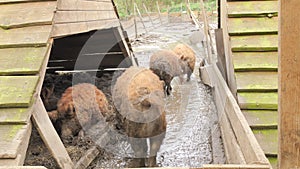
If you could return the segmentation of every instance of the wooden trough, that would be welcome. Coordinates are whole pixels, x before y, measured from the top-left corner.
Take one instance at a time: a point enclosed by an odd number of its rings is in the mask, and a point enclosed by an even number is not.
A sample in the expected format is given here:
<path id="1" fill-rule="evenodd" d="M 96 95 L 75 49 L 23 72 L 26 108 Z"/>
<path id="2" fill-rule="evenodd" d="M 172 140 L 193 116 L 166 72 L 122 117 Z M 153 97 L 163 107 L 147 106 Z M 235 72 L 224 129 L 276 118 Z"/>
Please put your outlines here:
<path id="1" fill-rule="evenodd" d="M 133 58 L 126 33 L 120 25 L 118 16 L 113 1 L 109 0 L 98 0 L 96 1 L 88 0 L 0 0 L 0 103 L 0 166 L 22 166 L 24 161 L 26 152 L 28 145 L 32 127 L 31 117 L 44 141 L 52 154 L 61 168 L 73 168 L 73 164 L 51 123 L 40 97 L 41 86 L 46 72 L 82 70 L 104 70 L 108 68 L 125 68 L 131 66 Z"/>

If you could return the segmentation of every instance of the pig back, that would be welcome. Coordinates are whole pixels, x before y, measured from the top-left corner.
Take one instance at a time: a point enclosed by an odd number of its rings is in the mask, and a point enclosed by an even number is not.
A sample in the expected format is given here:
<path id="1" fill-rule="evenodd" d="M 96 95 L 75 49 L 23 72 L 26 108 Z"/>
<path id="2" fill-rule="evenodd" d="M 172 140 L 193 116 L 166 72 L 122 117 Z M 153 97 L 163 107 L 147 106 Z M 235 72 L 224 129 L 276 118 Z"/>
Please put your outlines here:
<path id="1" fill-rule="evenodd" d="M 95 86 L 91 84 L 87 83 L 83 83 L 67 88 L 65 92 L 63 94 L 57 105 L 57 109 L 59 113 L 61 118 L 69 117 L 70 118 L 77 116 L 77 117 L 83 125 L 90 122 L 93 118 L 99 119 L 103 116 L 105 117 L 109 111 L 108 106 L 109 108 L 108 102 L 105 95 Z"/>
<path id="2" fill-rule="evenodd" d="M 179 58 L 176 53 L 170 50 L 163 49 L 154 53 L 150 58 L 150 69 L 164 71 L 164 72 L 172 77 L 178 76 L 182 74 L 182 71 Z"/>
<path id="3" fill-rule="evenodd" d="M 158 79 L 160 78 L 150 70 L 145 68 L 134 67 L 130 67 L 118 78 L 114 87 L 113 88 L 112 96 L 115 106 L 124 119 L 125 118 L 130 121 L 138 123 L 149 123 L 154 120 L 160 117 L 164 112 L 164 99 L 163 82 Z"/>
<path id="4" fill-rule="evenodd" d="M 177 44 L 173 50 L 177 55 L 182 60 L 187 62 L 190 69 L 193 70 L 194 70 L 195 62 L 196 60 L 195 53 L 192 48 L 191 48 L 188 46 L 184 44 L 178 44 L 178 46 Z"/>

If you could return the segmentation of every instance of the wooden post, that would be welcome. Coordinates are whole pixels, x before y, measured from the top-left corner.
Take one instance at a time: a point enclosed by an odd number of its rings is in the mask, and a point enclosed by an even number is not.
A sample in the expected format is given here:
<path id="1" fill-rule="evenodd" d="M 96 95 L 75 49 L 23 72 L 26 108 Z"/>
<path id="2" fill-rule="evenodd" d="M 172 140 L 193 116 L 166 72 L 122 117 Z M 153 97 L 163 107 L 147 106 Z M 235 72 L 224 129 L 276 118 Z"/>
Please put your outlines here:
<path id="1" fill-rule="evenodd" d="M 154 26 L 153 20 L 152 19 L 149 13 L 147 8 L 143 2 L 143 6 L 148 16 L 150 21 L 151 21 L 152 26 Z"/>
<path id="2" fill-rule="evenodd" d="M 135 5 L 133 5 L 134 11 L 134 19 L 135 33 L 135 38 L 139 37 L 138 36 L 137 27 L 136 14 L 136 10 Z"/>
<path id="3" fill-rule="evenodd" d="M 136 10 L 137 10 L 139 17 L 146 32 L 147 34 L 148 32 L 145 25 L 143 20 L 142 17 L 142 16 L 138 7 L 136 3 L 134 5 Z"/>
<path id="4" fill-rule="evenodd" d="M 279 168 L 286 169 L 293 169 L 300 168 L 300 86 L 300 46 L 299 48 L 300 40 L 300 22 L 298 21 L 300 16 L 300 0 L 280 0 L 280 11 L 279 15 L 280 19 L 279 28 L 279 94 L 279 149 L 278 153 L 279 161 Z"/>
<path id="5" fill-rule="evenodd" d="M 41 137 L 49 150 L 60 167 L 60 168 L 65 169 L 72 169 L 74 165 L 58 135 L 51 122 L 49 118 L 46 110 L 42 101 L 40 97 L 39 96 L 34 106 L 33 115 L 33 120 Z"/>
<path id="6" fill-rule="evenodd" d="M 167 9 L 167 19 L 169 24 L 170 22 L 169 18 L 170 20 L 169 15 L 170 6 L 168 4 Z"/>
<path id="7" fill-rule="evenodd" d="M 210 45 L 210 52 L 213 54 L 215 54 L 212 42 L 212 36 L 209 30 L 209 24 L 207 18 L 206 10 L 205 9 L 203 0 L 200 0 L 200 4 L 202 12 L 204 23 L 204 28 L 206 32 L 207 30 L 206 34 L 207 32 L 209 40 L 209 42 L 207 38 L 206 40 L 207 40 L 206 42 L 208 46 L 208 42 Z M 209 59 L 212 61 L 212 58 Z"/>
<path id="8" fill-rule="evenodd" d="M 158 11 L 160 22 L 162 24 L 161 14 L 158 1 L 156 1 L 156 3 Z"/>

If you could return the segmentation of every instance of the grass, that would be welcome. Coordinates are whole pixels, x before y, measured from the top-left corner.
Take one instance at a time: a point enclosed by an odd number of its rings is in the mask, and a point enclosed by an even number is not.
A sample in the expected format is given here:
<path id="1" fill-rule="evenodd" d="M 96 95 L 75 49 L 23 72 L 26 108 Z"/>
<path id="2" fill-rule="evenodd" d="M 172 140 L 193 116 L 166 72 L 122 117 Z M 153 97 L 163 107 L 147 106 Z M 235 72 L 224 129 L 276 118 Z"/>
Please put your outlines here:
<path id="1" fill-rule="evenodd" d="M 129 17 L 127 16 L 133 15 L 133 9 L 126 10 L 126 6 L 124 2 L 124 0 L 115 0 L 116 5 L 118 10 L 119 16 L 122 18 Z M 172 0 L 171 3 L 171 5 L 169 7 L 169 12 L 177 12 L 186 11 L 186 7 L 185 3 L 179 3 L 175 4 Z M 216 10 L 216 0 L 207 0 L 204 2 L 205 8 L 208 11 Z M 190 3 L 191 10 L 196 11 L 201 11 L 200 7 L 200 3 L 199 2 L 197 3 Z M 155 1 L 153 1 L 153 5 L 147 6 L 149 11 L 152 12 L 157 12 L 156 10 L 156 8 L 157 10 Z M 168 5 L 161 4 L 160 7 L 161 12 L 167 12 L 168 8 Z M 140 4 L 137 2 L 139 9 L 143 15 L 143 13 L 146 13 L 142 5 L 142 3 Z M 132 8 L 134 7 L 130 7 L 128 8 Z M 153 10 L 150 10 L 151 9 Z"/>

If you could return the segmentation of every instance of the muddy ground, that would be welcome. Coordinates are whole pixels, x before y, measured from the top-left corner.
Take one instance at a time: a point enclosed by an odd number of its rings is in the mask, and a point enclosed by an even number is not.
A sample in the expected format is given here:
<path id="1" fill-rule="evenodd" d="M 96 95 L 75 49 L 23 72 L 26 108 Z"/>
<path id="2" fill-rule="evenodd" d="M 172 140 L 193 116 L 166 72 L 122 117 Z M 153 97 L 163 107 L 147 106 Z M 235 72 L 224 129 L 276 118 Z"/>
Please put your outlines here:
<path id="1" fill-rule="evenodd" d="M 166 103 L 167 118 L 168 124 L 166 137 L 157 156 L 158 165 L 165 167 L 200 167 L 204 164 L 215 163 L 225 163 L 223 146 L 221 141 L 217 115 L 210 87 L 203 84 L 199 78 L 198 66 L 200 61 L 205 58 L 205 52 L 201 42 L 191 41 L 191 38 L 198 29 L 190 22 L 183 23 L 169 23 L 149 32 L 132 41 L 132 45 L 134 53 L 138 60 L 139 65 L 143 67 L 148 67 L 151 54 L 157 50 L 166 48 L 169 49 L 173 47 L 178 43 L 185 43 L 191 46 L 197 52 L 197 61 L 195 70 L 190 82 L 181 83 L 176 79 L 172 82 L 173 88 L 172 94 L 167 98 Z M 104 147 L 98 144 L 100 153 L 88 168 L 122 168 L 127 166 L 131 162 L 130 158 L 132 151 L 129 144 L 122 138 L 110 138 L 111 143 L 111 147 Z M 50 168 L 58 168 L 57 164 L 44 144 L 36 130 L 34 129 L 31 137 L 26 159 L 24 165 L 41 165 Z M 98 142 L 92 137 L 87 136 L 83 137 L 76 136 L 64 141 L 64 144 L 72 160 L 76 163 L 91 146 Z M 75 83 L 85 82 L 89 82 L 94 84 L 104 92 L 111 104 L 111 88 L 113 73 L 104 73 L 97 77 L 83 76 Z M 72 75 L 54 76 L 47 76 L 45 85 L 56 84 L 55 94 L 58 99 L 63 91 L 68 87 L 72 85 Z M 50 111 L 56 108 L 54 103 L 47 110 Z M 116 125 L 117 121 L 113 121 L 115 127 Z M 121 132 L 121 128 L 116 127 Z"/>

